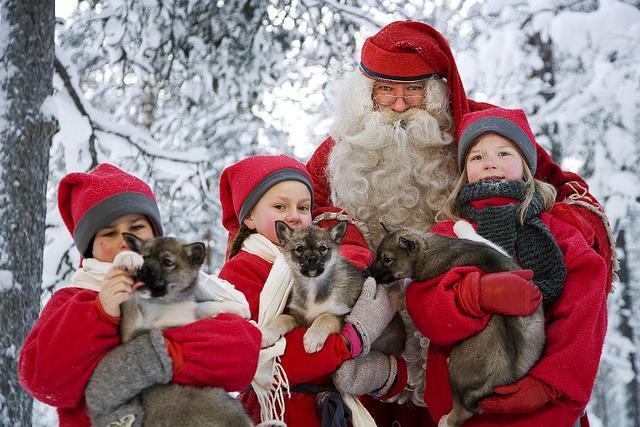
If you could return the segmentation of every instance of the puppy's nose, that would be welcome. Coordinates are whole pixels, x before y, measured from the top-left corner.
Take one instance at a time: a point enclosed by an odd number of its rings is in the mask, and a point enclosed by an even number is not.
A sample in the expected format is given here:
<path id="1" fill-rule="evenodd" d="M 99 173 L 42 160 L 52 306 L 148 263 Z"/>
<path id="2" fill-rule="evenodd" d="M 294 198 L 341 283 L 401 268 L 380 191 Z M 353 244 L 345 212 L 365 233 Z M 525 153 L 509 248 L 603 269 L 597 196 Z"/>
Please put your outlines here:
<path id="1" fill-rule="evenodd" d="M 310 256 L 308 257 L 307 258 L 307 264 L 312 265 L 313 265 L 317 264 L 318 260 L 319 259 L 315 256 Z"/>

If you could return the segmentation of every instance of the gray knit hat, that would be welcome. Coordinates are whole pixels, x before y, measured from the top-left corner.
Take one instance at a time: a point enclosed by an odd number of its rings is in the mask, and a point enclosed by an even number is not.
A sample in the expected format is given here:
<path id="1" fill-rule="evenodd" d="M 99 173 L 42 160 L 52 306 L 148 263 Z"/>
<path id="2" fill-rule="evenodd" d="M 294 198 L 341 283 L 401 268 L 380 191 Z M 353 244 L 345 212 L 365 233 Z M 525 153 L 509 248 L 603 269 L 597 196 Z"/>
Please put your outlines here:
<path id="1" fill-rule="evenodd" d="M 523 109 L 507 109 L 496 107 L 465 114 L 463 117 L 458 138 L 458 164 L 462 172 L 468 151 L 479 136 L 489 132 L 494 132 L 503 136 L 511 141 L 519 148 L 533 175 L 535 174 L 537 166 L 537 159 L 535 138 L 532 132 Z"/>
<path id="2" fill-rule="evenodd" d="M 91 255 L 90 246 L 97 232 L 115 220 L 127 214 L 141 214 L 148 218 L 154 230 L 155 236 L 161 236 L 163 232 L 159 210 L 151 188 L 142 180 L 110 164 L 104 163 L 87 173 L 77 172 L 66 175 L 60 182 L 58 192 L 58 204 L 60 213 L 81 255 L 86 257 Z"/>
<path id="3" fill-rule="evenodd" d="M 291 180 L 303 183 L 308 188 L 313 204 L 313 181 L 305 165 L 293 158 L 285 155 L 278 155 L 274 156 L 254 156 L 246 158 L 228 167 L 222 172 L 220 180 L 220 196 L 223 226 L 234 235 L 240 226 L 262 196 L 272 187 L 280 182 Z"/>

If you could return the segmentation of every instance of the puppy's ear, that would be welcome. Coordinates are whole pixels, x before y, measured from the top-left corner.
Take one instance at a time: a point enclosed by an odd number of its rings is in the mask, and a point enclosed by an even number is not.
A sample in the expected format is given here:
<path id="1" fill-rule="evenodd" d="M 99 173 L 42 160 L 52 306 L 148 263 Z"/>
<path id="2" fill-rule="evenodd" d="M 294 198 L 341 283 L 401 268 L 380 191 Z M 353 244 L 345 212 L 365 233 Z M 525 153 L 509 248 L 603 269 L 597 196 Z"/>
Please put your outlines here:
<path id="1" fill-rule="evenodd" d="M 187 257 L 192 264 L 193 265 L 199 267 L 203 264 L 205 258 L 206 252 L 205 244 L 201 242 L 197 242 L 187 245 L 183 245 L 183 249 Z"/>
<path id="2" fill-rule="evenodd" d="M 330 231 L 330 235 L 332 240 L 336 243 L 340 243 L 346 233 L 348 225 L 348 221 L 344 220 L 343 220 L 334 225 Z"/>
<path id="3" fill-rule="evenodd" d="M 407 252 L 411 253 L 415 252 L 417 248 L 417 242 L 408 237 L 400 236 L 398 246 L 402 249 L 406 250 Z"/>
<path id="4" fill-rule="evenodd" d="M 135 234 L 125 232 L 122 235 L 129 248 L 133 251 L 137 253 L 141 253 L 142 251 L 142 247 L 144 244 L 144 240 L 141 239 L 134 235 Z"/>
<path id="5" fill-rule="evenodd" d="M 288 226 L 285 222 L 281 221 L 276 221 L 275 223 L 275 227 L 276 235 L 279 239 L 280 243 L 284 245 L 288 241 L 291 236 L 293 229 Z"/>

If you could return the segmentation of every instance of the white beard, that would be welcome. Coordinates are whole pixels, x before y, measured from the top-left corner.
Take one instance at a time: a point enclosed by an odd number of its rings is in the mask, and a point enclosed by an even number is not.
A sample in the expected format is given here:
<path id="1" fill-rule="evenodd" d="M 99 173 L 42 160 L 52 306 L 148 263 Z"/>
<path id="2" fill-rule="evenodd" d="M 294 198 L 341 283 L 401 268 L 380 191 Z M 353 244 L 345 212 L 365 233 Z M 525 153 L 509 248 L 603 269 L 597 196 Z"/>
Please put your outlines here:
<path id="1" fill-rule="evenodd" d="M 363 77 L 351 77 L 347 83 L 352 87 L 349 94 L 353 95 L 354 83 L 360 96 L 339 98 L 343 105 L 337 107 L 338 119 L 334 124 L 332 135 L 336 143 L 329 157 L 328 170 L 334 205 L 346 210 L 358 220 L 364 222 L 368 229 L 367 237 L 372 245 L 377 246 L 385 233 L 381 226 L 380 221 L 390 228 L 404 226 L 426 231 L 434 225 L 436 213 L 442 208 L 458 176 L 456 161 L 457 151 L 451 134 L 446 130 L 453 121 L 449 112 L 430 108 L 409 110 L 403 113 L 396 113 L 390 110 L 376 111 L 372 109 L 371 94 L 372 81 Z"/>

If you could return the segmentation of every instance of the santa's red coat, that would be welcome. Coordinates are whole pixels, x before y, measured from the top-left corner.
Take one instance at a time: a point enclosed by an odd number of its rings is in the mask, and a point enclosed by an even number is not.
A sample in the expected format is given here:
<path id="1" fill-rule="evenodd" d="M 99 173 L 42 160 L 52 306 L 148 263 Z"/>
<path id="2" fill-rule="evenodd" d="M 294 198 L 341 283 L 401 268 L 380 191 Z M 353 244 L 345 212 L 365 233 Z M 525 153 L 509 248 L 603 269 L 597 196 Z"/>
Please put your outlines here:
<path id="1" fill-rule="evenodd" d="M 473 426 L 572 426 L 580 416 L 589 400 L 597 372 L 607 325 L 606 296 L 606 268 L 603 259 L 590 247 L 577 229 L 558 218 L 554 213 L 565 210 L 567 205 L 559 204 L 549 213 L 543 213 L 540 218 L 549 228 L 563 254 L 568 273 L 562 293 L 556 301 L 545 309 L 545 321 L 546 341 L 543 355 L 528 374 L 545 382 L 560 392 L 561 397 L 533 412 L 520 415 L 476 415 L 464 425 Z M 478 269 L 470 266 L 456 268 L 430 281 L 410 284 L 406 294 L 407 306 L 417 328 L 431 340 L 427 363 L 425 401 L 434 418 L 438 419 L 450 411 L 451 403 L 447 363 L 447 357 L 454 344 L 481 331 L 490 319 L 490 314 L 478 318 L 470 317 L 460 310 L 455 301 L 454 286 L 464 273 Z M 452 220 L 436 224 L 432 231 L 441 234 L 454 237 Z"/>
<path id="2" fill-rule="evenodd" d="M 98 363 L 106 354 L 121 342 L 117 322 L 103 311 L 97 303 L 97 293 L 90 290 L 68 287 L 55 292 L 28 335 L 22 348 L 18 366 L 18 376 L 21 384 L 34 398 L 57 408 L 60 426 L 77 427 L 91 426 L 84 399 L 85 387 Z M 212 344 L 205 349 L 195 349 L 191 346 L 183 348 L 184 364 L 181 371 L 174 373 L 173 382 L 190 385 L 205 385 L 221 387 L 228 391 L 239 391 L 248 386 L 253 377 L 256 368 L 261 335 L 258 329 L 246 320 L 231 314 L 221 314 L 212 319 L 207 319 Z M 179 372 L 197 372 L 199 377 L 181 376 Z"/>

